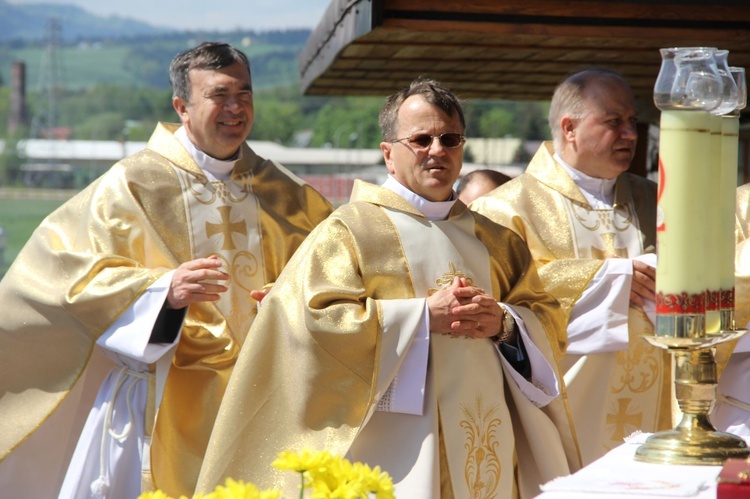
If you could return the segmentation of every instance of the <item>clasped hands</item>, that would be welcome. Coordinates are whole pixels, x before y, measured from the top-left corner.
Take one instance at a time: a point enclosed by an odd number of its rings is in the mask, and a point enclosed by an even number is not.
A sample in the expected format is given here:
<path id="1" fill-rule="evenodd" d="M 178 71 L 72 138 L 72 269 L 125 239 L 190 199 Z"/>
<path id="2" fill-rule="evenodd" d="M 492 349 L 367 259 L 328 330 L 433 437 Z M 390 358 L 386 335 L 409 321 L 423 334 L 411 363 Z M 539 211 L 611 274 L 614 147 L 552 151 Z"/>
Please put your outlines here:
<path id="1" fill-rule="evenodd" d="M 433 333 L 450 334 L 454 336 L 464 336 L 472 338 L 483 338 L 495 336 L 500 333 L 501 329 L 503 310 L 494 298 L 486 293 L 483 289 L 468 284 L 466 278 L 456 277 L 449 287 L 438 291 L 427 298 L 427 302 L 430 318 L 430 331 Z"/>

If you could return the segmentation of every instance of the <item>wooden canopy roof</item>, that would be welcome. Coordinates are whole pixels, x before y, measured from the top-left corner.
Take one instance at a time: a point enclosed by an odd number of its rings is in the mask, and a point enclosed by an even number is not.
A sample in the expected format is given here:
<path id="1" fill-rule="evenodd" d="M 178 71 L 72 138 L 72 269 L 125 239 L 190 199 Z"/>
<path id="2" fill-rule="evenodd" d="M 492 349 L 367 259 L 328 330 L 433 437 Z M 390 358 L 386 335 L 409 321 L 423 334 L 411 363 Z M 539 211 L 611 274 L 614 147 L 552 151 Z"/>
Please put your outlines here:
<path id="1" fill-rule="evenodd" d="M 604 66 L 619 72 L 629 81 L 640 101 L 652 101 L 653 86 L 661 64 L 660 48 L 682 46 L 711 46 L 729 50 L 729 65 L 750 68 L 750 0 L 716 0 L 712 2 L 684 0 L 586 0 L 570 1 L 536 0 L 333 0 L 299 58 L 303 92 L 308 95 L 366 95 L 385 96 L 407 85 L 417 76 L 424 75 L 441 81 L 462 98 L 483 98 L 517 100 L 549 100 L 556 84 L 572 71 L 585 66 Z"/>

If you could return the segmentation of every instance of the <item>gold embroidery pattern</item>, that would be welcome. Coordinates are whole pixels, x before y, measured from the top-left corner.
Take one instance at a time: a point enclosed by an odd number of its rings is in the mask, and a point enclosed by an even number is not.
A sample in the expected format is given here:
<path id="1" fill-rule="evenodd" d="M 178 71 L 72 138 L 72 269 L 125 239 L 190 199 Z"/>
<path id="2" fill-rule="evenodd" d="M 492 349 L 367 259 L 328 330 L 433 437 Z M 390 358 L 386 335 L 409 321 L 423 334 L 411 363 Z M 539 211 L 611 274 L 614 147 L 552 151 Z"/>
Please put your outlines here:
<path id="1" fill-rule="evenodd" d="M 638 400 L 645 401 L 643 397 L 658 397 L 658 392 L 651 395 L 645 394 L 656 385 L 660 375 L 660 365 L 657 348 L 644 341 L 637 342 L 627 351 L 617 352 L 617 373 L 610 387 L 610 393 L 615 396 L 620 395 L 613 403 L 617 404 L 609 408 L 606 418 L 607 432 L 611 436 L 612 448 L 622 443 L 624 437 L 643 426 L 643 413 Z M 624 396 L 627 394 L 639 395 L 638 398 Z"/>
<path id="2" fill-rule="evenodd" d="M 603 241 L 605 246 L 605 250 L 603 250 L 593 246 L 591 248 L 591 254 L 594 259 L 603 259 L 616 257 L 623 258 L 628 258 L 628 248 L 624 247 L 615 247 L 615 240 L 616 234 L 611 232 L 608 233 L 601 234 L 601 238 Z"/>
<path id="3" fill-rule="evenodd" d="M 226 305 L 229 310 L 241 311 L 225 316 L 229 327 L 229 334 L 241 345 L 257 312 L 257 308 L 252 303 L 249 293 L 254 289 L 253 278 L 260 270 L 256 257 L 248 251 L 237 251 L 230 260 L 220 253 L 212 253 L 224 263 L 224 268 L 230 276 L 229 281 L 232 285 L 232 291 L 225 294 L 222 298 L 230 301 Z"/>
<path id="4" fill-rule="evenodd" d="M 230 277 L 230 281 L 248 292 L 253 291 L 252 278 L 259 272 L 259 265 L 255 256 L 251 253 L 247 251 L 238 251 L 233 257 L 231 262 L 221 254 L 216 254 L 225 264 L 224 268 L 226 269 Z"/>
<path id="5" fill-rule="evenodd" d="M 245 181 L 252 176 L 237 176 L 243 183 L 235 181 L 235 177 L 227 181 L 209 181 L 205 176 L 192 174 L 176 167 L 177 174 L 184 189 L 188 223 L 191 228 L 191 241 L 195 258 L 217 256 L 223 263 L 222 269 L 229 275 L 229 290 L 214 304 L 226 322 L 226 334 L 232 341 L 227 344 L 227 348 L 241 345 L 258 309 L 248 294 L 263 285 L 263 275 L 262 260 L 251 252 L 250 247 L 257 248 L 256 239 L 250 240 L 250 236 L 255 236 L 253 225 L 248 225 L 248 216 L 254 219 L 257 203 L 253 206 L 237 203 L 250 196 L 251 190 Z"/>
<path id="6" fill-rule="evenodd" d="M 622 371 L 621 375 L 615 379 L 611 387 L 611 392 L 617 394 L 623 392 L 626 388 L 635 393 L 643 393 L 650 389 L 656 382 L 658 378 L 660 370 L 660 363 L 657 355 L 658 351 L 657 348 L 644 341 L 638 341 L 626 351 L 618 352 L 617 359 L 617 369 Z"/>
<path id="7" fill-rule="evenodd" d="M 239 187 L 238 192 L 239 195 L 235 195 L 233 190 L 228 188 L 226 183 L 222 182 L 221 183 L 224 188 L 222 193 L 219 194 L 226 197 L 227 202 L 239 203 L 243 201 L 248 197 L 252 190 L 251 188 L 252 184 L 252 176 L 249 172 L 244 174 L 238 175 L 232 178 L 232 181 L 235 186 Z"/>
<path id="8" fill-rule="evenodd" d="M 497 437 L 497 433 L 502 422 L 497 415 L 498 406 L 494 405 L 484 410 L 481 396 L 477 396 L 475 409 L 462 404 L 462 411 L 465 417 L 459 424 L 466 434 L 466 441 L 464 446 L 468 453 L 464 469 L 464 477 L 472 498 L 481 499 L 495 497 L 499 485 L 501 473 L 501 463 L 498 451 L 500 443 Z"/>
<path id="9" fill-rule="evenodd" d="M 588 230 L 593 232 L 601 230 L 607 231 L 612 230 L 619 232 L 626 232 L 631 226 L 635 217 L 629 204 L 619 205 L 613 209 L 606 209 L 590 210 L 586 207 L 579 205 L 575 203 L 571 203 L 572 211 L 575 218 L 581 226 Z"/>
<path id="10" fill-rule="evenodd" d="M 222 250 L 235 250 L 236 248 L 232 237 L 232 233 L 238 233 L 247 236 L 247 229 L 244 220 L 231 222 L 231 206 L 225 205 L 217 208 L 221 217 L 221 223 L 216 223 L 206 222 L 205 230 L 208 238 L 221 234 L 223 238 Z"/>
<path id="11" fill-rule="evenodd" d="M 229 196 L 229 191 L 224 183 L 219 181 L 215 181 L 210 183 L 214 189 L 218 198 L 224 203 L 226 203 Z"/>
<path id="12" fill-rule="evenodd" d="M 449 262 L 449 271 L 442 274 L 440 278 L 436 279 L 435 283 L 438 288 L 431 288 L 427 291 L 430 296 L 440 290 L 448 287 L 453 281 L 455 277 L 461 277 L 466 279 L 469 285 L 473 285 L 473 279 L 464 273 L 457 270 L 453 262 Z"/>
<path id="13" fill-rule="evenodd" d="M 612 225 L 612 218 L 610 214 L 609 210 L 597 210 L 595 213 L 597 214 L 599 221 L 597 225 L 605 230 L 610 230 Z"/>
<path id="14" fill-rule="evenodd" d="M 617 233 L 625 232 L 632 227 L 634 218 L 633 212 L 628 204 L 619 205 L 613 209 L 589 210 L 574 203 L 572 203 L 572 213 L 576 222 L 586 231 L 599 234 L 603 248 L 591 245 L 590 252 L 591 257 L 597 259 L 603 259 L 615 257 L 628 258 L 628 247 L 616 247 Z"/>
<path id="15" fill-rule="evenodd" d="M 576 203 L 571 203 L 572 213 L 578 223 L 584 228 L 589 231 L 594 232 L 599 230 L 603 223 L 607 226 L 609 225 L 609 210 L 590 210 L 586 207 L 579 205 Z"/>
<path id="16" fill-rule="evenodd" d="M 607 424 L 612 433 L 611 440 L 618 445 L 622 442 L 624 438 L 641 427 L 643 416 L 642 412 L 631 412 L 630 404 L 633 399 L 625 397 L 616 400 L 617 407 L 610 407 L 606 419 Z"/>
<path id="17" fill-rule="evenodd" d="M 625 203 L 614 207 L 613 225 L 616 231 L 621 232 L 625 232 L 632 226 L 634 221 L 636 218 L 635 213 L 630 203 Z"/>
<path id="18" fill-rule="evenodd" d="M 232 180 L 236 187 L 237 195 L 234 194 L 226 181 L 209 181 L 203 177 L 189 176 L 189 185 L 190 191 L 199 203 L 207 205 L 211 204 L 217 200 L 217 198 L 224 202 L 238 203 L 244 201 L 251 192 L 250 183 L 252 176 L 248 174 L 243 174 Z"/>
<path id="19" fill-rule="evenodd" d="M 211 253 L 224 262 L 224 268 L 230 276 L 230 281 L 249 293 L 254 289 L 251 283 L 251 279 L 259 272 L 259 265 L 255 256 L 251 253 L 247 251 L 238 251 L 233 257 L 231 262 L 223 255 L 219 253 Z"/>
<path id="20" fill-rule="evenodd" d="M 212 204 L 217 198 L 216 188 L 204 177 L 199 177 L 192 175 L 186 175 L 188 179 L 188 185 L 190 192 L 199 203 L 206 205 Z"/>

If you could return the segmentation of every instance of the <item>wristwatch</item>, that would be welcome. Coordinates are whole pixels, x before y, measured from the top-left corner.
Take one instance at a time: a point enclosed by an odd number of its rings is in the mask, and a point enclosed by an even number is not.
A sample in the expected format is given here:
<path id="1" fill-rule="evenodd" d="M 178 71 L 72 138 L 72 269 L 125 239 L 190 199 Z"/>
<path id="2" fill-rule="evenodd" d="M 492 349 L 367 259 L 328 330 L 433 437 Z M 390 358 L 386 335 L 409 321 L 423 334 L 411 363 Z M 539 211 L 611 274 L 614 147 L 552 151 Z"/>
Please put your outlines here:
<path id="1" fill-rule="evenodd" d="M 498 345 L 506 342 L 513 334 L 517 325 L 513 316 L 505 305 L 501 304 L 500 305 L 503 311 L 502 322 L 502 328 L 501 333 L 492 337 L 493 342 Z"/>

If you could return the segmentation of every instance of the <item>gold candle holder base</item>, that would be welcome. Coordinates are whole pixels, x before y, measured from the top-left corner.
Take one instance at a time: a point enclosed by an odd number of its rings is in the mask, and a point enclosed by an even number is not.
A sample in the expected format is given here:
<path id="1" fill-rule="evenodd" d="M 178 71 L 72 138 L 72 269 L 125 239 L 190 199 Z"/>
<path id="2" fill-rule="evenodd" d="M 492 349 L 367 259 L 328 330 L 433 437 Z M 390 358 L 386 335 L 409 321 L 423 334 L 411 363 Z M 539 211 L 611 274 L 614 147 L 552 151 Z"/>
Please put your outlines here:
<path id="1" fill-rule="evenodd" d="M 683 465 L 722 465 L 728 458 L 747 458 L 750 454 L 750 450 L 743 439 L 734 435 L 723 432 L 717 431 L 706 417 L 685 414 L 682 420 L 675 429 L 654 434 L 647 439 L 636 451 L 635 460 L 643 462 L 653 463 Z"/>
<path id="2" fill-rule="evenodd" d="M 688 465 L 722 465 L 726 459 L 736 457 L 744 458 L 750 456 L 750 449 L 743 439 L 737 436 L 716 430 L 710 422 L 709 415 L 716 401 L 717 372 L 713 349 L 715 345 L 738 338 L 744 334 L 747 330 L 728 330 L 702 337 L 643 336 L 652 345 L 669 350 L 675 357 L 675 394 L 683 416 L 679 424 L 672 430 L 657 433 L 651 436 L 636 450 L 635 459 L 643 462 Z"/>

